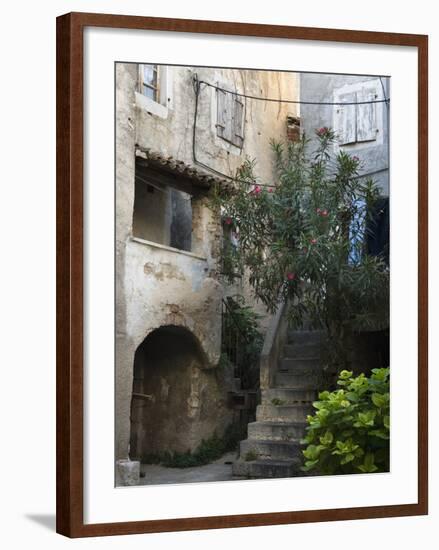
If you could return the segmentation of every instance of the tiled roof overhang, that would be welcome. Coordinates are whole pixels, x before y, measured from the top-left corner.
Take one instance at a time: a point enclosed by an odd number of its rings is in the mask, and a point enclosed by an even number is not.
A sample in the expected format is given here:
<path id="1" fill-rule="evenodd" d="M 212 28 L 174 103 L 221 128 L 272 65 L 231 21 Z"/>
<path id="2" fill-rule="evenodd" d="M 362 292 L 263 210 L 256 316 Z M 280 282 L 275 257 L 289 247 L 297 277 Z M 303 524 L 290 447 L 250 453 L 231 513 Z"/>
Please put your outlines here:
<path id="1" fill-rule="evenodd" d="M 231 184 L 231 180 L 213 175 L 203 171 L 202 170 L 170 156 L 165 156 L 148 148 L 144 148 L 137 145 L 135 152 L 136 158 L 145 160 L 145 168 L 150 168 L 164 175 L 172 176 L 173 180 L 176 176 L 182 178 L 195 187 L 207 190 L 214 185 L 219 185 L 223 187 L 229 187 Z"/>

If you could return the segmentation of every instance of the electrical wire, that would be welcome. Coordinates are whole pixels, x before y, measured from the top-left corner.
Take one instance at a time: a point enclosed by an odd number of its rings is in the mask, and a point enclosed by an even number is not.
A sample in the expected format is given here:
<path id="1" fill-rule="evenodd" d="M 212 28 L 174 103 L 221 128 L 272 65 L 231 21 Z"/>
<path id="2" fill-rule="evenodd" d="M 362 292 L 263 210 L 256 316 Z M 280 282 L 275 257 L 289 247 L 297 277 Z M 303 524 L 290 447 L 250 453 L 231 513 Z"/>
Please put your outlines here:
<path id="1" fill-rule="evenodd" d="M 382 86 L 384 99 L 366 101 L 362 102 L 314 102 L 297 100 L 286 100 L 271 98 L 267 98 L 234 92 L 202 80 L 199 80 L 196 74 L 193 80 L 194 85 L 195 99 L 194 119 L 193 126 L 192 145 L 193 159 L 195 164 L 213 173 L 222 178 L 239 183 L 249 183 L 248 181 L 233 177 L 221 172 L 206 164 L 198 160 L 196 154 L 196 133 L 198 114 L 199 96 L 201 85 L 204 85 L 237 96 L 245 98 L 271 102 L 299 104 L 314 105 L 338 106 L 343 105 L 359 105 L 379 103 L 385 103 L 388 109 L 391 98 L 387 98 L 381 77 L 379 77 Z M 254 184 L 263 187 L 275 188 L 277 185 L 260 183 L 255 181 Z M 354 179 L 368 176 L 369 174 L 359 175 Z M 383 171 L 379 170 L 376 173 Z"/>
<path id="2" fill-rule="evenodd" d="M 225 93 L 229 93 L 235 96 L 251 99 L 262 101 L 271 102 L 292 104 L 315 105 L 333 106 L 354 105 L 360 105 L 382 103 L 388 104 L 391 99 L 386 97 L 384 91 L 384 86 L 383 91 L 384 98 L 380 99 L 354 102 L 328 102 L 330 101 L 323 102 L 299 100 L 292 100 L 276 98 L 266 98 L 262 96 L 256 96 L 232 91 L 213 84 L 206 81 L 201 80 L 197 83 L 208 86 Z"/>

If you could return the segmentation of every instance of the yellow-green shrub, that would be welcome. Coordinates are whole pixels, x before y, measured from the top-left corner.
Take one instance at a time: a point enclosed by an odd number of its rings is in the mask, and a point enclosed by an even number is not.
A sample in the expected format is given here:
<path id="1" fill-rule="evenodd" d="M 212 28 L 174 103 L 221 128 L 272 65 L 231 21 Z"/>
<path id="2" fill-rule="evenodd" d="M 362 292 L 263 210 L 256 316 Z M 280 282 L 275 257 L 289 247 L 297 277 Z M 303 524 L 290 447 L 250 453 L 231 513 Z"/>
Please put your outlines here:
<path id="1" fill-rule="evenodd" d="M 362 374 L 356 377 L 349 371 L 341 371 L 338 382 L 340 389 L 332 392 L 324 391 L 319 394 L 319 400 L 313 403 L 316 414 L 308 416 L 307 434 L 302 443 L 308 446 L 302 451 L 306 460 L 303 471 L 316 471 L 322 474 L 338 474 L 384 472 L 389 470 L 390 408 L 389 379 L 389 368 L 372 369 L 372 374 L 369 378 Z"/>

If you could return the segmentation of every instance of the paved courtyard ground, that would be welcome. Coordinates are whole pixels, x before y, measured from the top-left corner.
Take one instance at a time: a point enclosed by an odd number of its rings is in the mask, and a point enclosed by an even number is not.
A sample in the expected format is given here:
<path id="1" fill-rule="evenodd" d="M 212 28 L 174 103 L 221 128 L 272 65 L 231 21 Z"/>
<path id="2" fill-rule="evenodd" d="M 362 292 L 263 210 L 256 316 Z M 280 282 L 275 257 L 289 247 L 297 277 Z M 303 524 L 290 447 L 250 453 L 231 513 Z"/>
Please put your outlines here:
<path id="1" fill-rule="evenodd" d="M 140 479 L 140 485 L 175 484 L 191 482 L 222 481 L 241 479 L 232 476 L 232 463 L 237 457 L 236 452 L 233 452 L 225 454 L 217 460 L 209 464 L 202 466 L 186 468 L 170 468 L 155 464 L 141 464 L 141 471 L 142 477 Z"/>

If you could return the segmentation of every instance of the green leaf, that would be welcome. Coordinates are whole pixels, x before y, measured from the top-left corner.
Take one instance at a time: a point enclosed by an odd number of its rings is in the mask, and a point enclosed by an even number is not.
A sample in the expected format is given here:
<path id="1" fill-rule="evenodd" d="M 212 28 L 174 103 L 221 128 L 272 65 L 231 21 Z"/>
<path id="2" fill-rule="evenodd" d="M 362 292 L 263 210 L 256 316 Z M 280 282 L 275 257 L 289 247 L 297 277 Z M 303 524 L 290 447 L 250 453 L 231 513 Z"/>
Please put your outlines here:
<path id="1" fill-rule="evenodd" d="M 388 394 L 385 394 L 373 393 L 371 397 L 372 401 L 376 407 L 381 408 L 387 405 L 389 399 L 388 398 Z"/>
<path id="2" fill-rule="evenodd" d="M 384 440 L 389 440 L 390 438 L 388 431 L 387 431 L 380 429 L 376 429 L 378 430 L 373 430 L 369 431 L 369 435 L 372 436 L 374 436 Z"/>
<path id="3" fill-rule="evenodd" d="M 376 411 L 369 411 L 365 413 L 358 413 L 357 422 L 353 424 L 356 427 L 369 427 L 374 426 L 375 412 Z"/>
<path id="4" fill-rule="evenodd" d="M 343 466 L 344 465 L 354 460 L 355 459 L 355 455 L 351 453 L 349 453 L 344 456 L 343 457 L 340 462 Z"/>
<path id="5" fill-rule="evenodd" d="M 322 445 L 327 446 L 328 446 L 332 443 L 334 438 L 332 433 L 328 430 L 327 429 L 324 436 L 320 437 L 320 441 Z"/>
<path id="6" fill-rule="evenodd" d="M 364 458 L 363 464 L 362 464 L 358 466 L 359 470 L 363 472 L 364 473 L 372 473 L 378 470 L 378 467 L 375 465 L 374 460 L 374 454 L 372 453 L 367 453 Z"/>
<path id="7" fill-rule="evenodd" d="M 348 392 L 346 394 L 347 399 L 352 402 L 355 403 L 359 402 L 360 398 L 359 394 L 352 391 Z"/>
<path id="8" fill-rule="evenodd" d="M 306 472 L 311 470 L 312 469 L 317 465 L 319 461 L 317 460 L 307 460 L 304 465 L 304 466 L 301 467 L 301 470 Z"/>
<path id="9" fill-rule="evenodd" d="M 307 459 L 312 460 L 316 460 L 318 457 L 322 448 L 321 446 L 311 445 L 309 445 L 303 452 L 303 454 Z"/>

